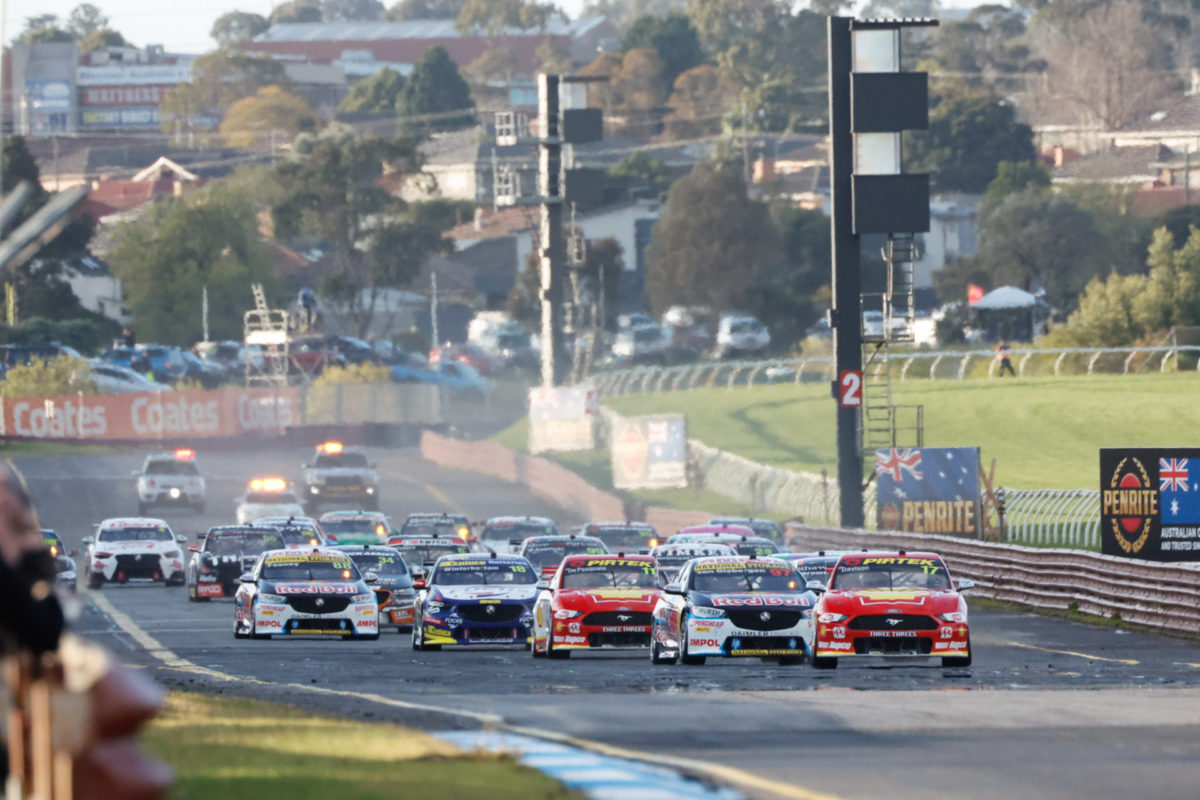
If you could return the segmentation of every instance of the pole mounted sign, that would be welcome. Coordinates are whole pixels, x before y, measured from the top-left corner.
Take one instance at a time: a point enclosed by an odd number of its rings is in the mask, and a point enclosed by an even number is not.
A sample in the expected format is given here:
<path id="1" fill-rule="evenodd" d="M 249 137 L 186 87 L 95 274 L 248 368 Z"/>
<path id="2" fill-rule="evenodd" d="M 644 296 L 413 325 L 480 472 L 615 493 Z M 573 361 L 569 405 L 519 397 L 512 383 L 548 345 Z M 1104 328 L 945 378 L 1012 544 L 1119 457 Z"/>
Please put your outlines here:
<path id="1" fill-rule="evenodd" d="M 838 382 L 839 392 L 838 396 L 839 404 L 842 408 L 852 407 L 856 408 L 862 406 L 862 382 L 863 378 L 861 370 L 847 370 L 840 373 Z"/>
<path id="2" fill-rule="evenodd" d="M 1200 561 L 1200 448 L 1106 448 L 1100 450 L 1101 534 L 1101 550 L 1104 554 L 1159 561 Z"/>

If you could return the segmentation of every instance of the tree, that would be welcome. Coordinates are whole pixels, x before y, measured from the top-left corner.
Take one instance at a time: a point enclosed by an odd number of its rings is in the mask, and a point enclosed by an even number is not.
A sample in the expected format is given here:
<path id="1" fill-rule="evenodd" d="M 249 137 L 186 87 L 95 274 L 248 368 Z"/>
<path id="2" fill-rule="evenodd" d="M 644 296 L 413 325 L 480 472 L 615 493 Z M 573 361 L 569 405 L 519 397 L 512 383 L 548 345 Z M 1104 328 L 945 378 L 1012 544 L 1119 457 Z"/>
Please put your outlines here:
<path id="1" fill-rule="evenodd" d="M 623 249 L 619 242 L 612 236 L 588 241 L 584 265 L 580 275 L 589 282 L 594 292 L 600 286 L 604 294 L 604 306 L 606 319 L 601 322 L 605 328 L 616 318 L 622 278 L 625 268 Z"/>
<path id="2" fill-rule="evenodd" d="M 545 37 L 534 52 L 537 60 L 537 70 L 549 73 L 566 73 L 571 72 L 574 64 L 572 58 L 569 44 L 562 38 Z"/>
<path id="3" fill-rule="evenodd" d="M 348 21 L 375 21 L 380 20 L 384 12 L 384 5 L 378 0 L 321 0 L 320 7 L 323 21 L 329 22 Z"/>
<path id="4" fill-rule="evenodd" d="M 669 91 L 680 74 L 704 62 L 705 56 L 695 29 L 686 15 L 678 12 L 662 17 L 647 15 L 639 18 L 625 34 L 622 40 L 622 51 L 627 52 L 634 49 L 645 48 L 657 52 L 663 63 L 664 91 Z"/>
<path id="5" fill-rule="evenodd" d="M 664 62 L 654 49 L 641 48 L 627 51 L 622 55 L 620 67 L 612 77 L 609 87 L 611 101 L 616 108 L 623 110 L 647 110 L 661 107 L 666 100 L 667 94 L 664 84 Z"/>
<path id="6" fill-rule="evenodd" d="M 633 197 L 645 196 L 656 197 L 667 191 L 672 181 L 672 176 L 663 162 L 643 152 L 639 151 L 626 156 L 609 171 L 609 175 Z"/>
<path id="7" fill-rule="evenodd" d="M 431 119 L 409 121 L 412 130 L 433 130 L 453 128 L 471 124 L 474 116 L 469 112 L 475 107 L 469 87 L 444 48 L 437 46 L 426 50 L 418 61 L 399 94 L 396 106 L 398 113 L 404 117 L 418 117 L 431 114 Z M 463 111 L 468 113 L 458 114 L 447 112 Z"/>
<path id="8" fill-rule="evenodd" d="M 673 12 L 684 12 L 690 0 L 592 0 L 585 4 L 579 17 L 604 17 L 614 24 L 619 30 L 627 30 L 634 22 L 645 16 L 655 16 L 660 17 Z"/>
<path id="9" fill-rule="evenodd" d="M 551 19 L 563 13 L 551 2 L 529 2 L 525 0 L 465 0 L 455 25 L 456 29 L 465 34 L 482 29 L 488 36 L 496 36 L 506 29 L 545 29 Z"/>
<path id="10" fill-rule="evenodd" d="M 43 14 L 26 18 L 25 25 L 17 40 L 27 44 L 69 42 L 74 40 L 72 33 L 64 28 L 56 15 L 52 14 Z"/>
<path id="11" fill-rule="evenodd" d="M 427 19 L 456 19 L 461 13 L 466 0 L 400 0 L 385 12 L 384 19 L 392 21 L 401 21 Z"/>
<path id="12" fill-rule="evenodd" d="M 660 313 L 671 305 L 698 305 L 720 310 L 741 308 L 754 299 L 754 288 L 767 270 L 778 266 L 782 258 L 779 237 L 765 205 L 750 199 L 740 169 L 719 163 L 703 163 L 673 185 L 646 252 L 647 271 L 646 291 L 654 312 Z"/>
<path id="13" fill-rule="evenodd" d="M 130 309 L 137 320 L 139 335 L 145 340 L 184 345 L 197 341 L 202 333 L 201 305 L 204 288 L 208 290 L 210 335 L 215 339 L 240 338 L 250 285 L 257 282 L 270 283 L 270 271 L 258 237 L 256 211 L 244 197 L 217 185 L 200 194 L 159 202 L 143 217 L 122 224 L 116 231 L 110 263 L 123 284 Z"/>
<path id="14" fill-rule="evenodd" d="M 487 51 L 466 66 L 463 70 L 471 83 L 477 86 L 483 86 L 490 80 L 500 79 L 505 81 L 510 80 L 516 74 L 520 67 L 519 61 L 511 49 L 506 47 L 498 47 Z"/>
<path id="15" fill-rule="evenodd" d="M 915 133 L 907 138 L 905 159 L 912 171 L 930 170 L 934 187 L 940 190 L 982 193 L 996 176 L 999 162 L 1032 162 L 1036 157 L 1031 127 L 1017 121 L 1015 108 L 992 94 L 958 85 L 943 93 L 935 94 L 928 131 Z"/>
<path id="16" fill-rule="evenodd" d="M 379 294 L 384 288 L 409 285 L 431 255 L 449 250 L 449 244 L 435 225 L 416 221 L 408 205 L 379 186 L 379 179 L 386 173 L 396 179 L 419 172 L 419 156 L 414 141 L 370 138 L 341 141 L 318 139 L 309 154 L 280 165 L 275 171 L 282 190 L 282 199 L 271 209 L 277 236 L 285 240 L 304 234 L 325 240 L 332 258 L 332 271 L 324 277 L 321 293 L 343 310 L 347 321 L 363 335 L 371 327 Z"/>
<path id="17" fill-rule="evenodd" d="M 319 0 L 290 0 L 275 7 L 270 16 L 269 21 L 271 25 L 295 23 L 315 23 L 323 21 L 321 8 Z"/>
<path id="18" fill-rule="evenodd" d="M 264 32 L 269 28 L 269 21 L 263 16 L 256 13 L 237 11 L 230 11 L 218 17 L 211 28 L 210 35 L 222 48 L 230 48 L 247 41 Z"/>
<path id="19" fill-rule="evenodd" d="M 207 127 L 204 123 L 206 119 L 219 119 L 236 100 L 252 96 L 261 88 L 274 85 L 287 89 L 289 85 L 282 63 L 269 57 L 250 55 L 227 49 L 220 49 L 198 57 L 192 64 L 192 81 L 167 90 L 160 105 L 163 130 L 169 133 Z"/>
<path id="20" fill-rule="evenodd" d="M 254 96 L 241 99 L 230 106 L 220 127 L 221 133 L 225 135 L 230 146 L 245 147 L 266 139 L 274 141 L 277 134 L 282 134 L 281 142 L 289 140 L 300 132 L 316 130 L 316 119 L 307 101 L 277 86 L 268 86 L 258 90 Z"/>
<path id="21" fill-rule="evenodd" d="M 74 38 L 82 40 L 96 31 L 108 29 L 110 20 L 97 6 L 85 2 L 77 6 L 69 13 L 66 23 L 66 28 Z"/>
<path id="22" fill-rule="evenodd" d="M 721 130 L 723 116 L 735 102 L 740 90 L 733 80 L 711 65 L 701 65 L 685 72 L 676 80 L 673 92 L 666 103 L 673 110 L 666 120 L 666 130 L 669 137 L 676 139 L 689 139 L 712 134 Z"/>
<path id="23" fill-rule="evenodd" d="M 353 113 L 395 113 L 397 101 L 405 83 L 404 77 L 394 70 L 384 67 L 377 73 L 354 84 L 339 106 L 339 111 Z"/>
<path id="24" fill-rule="evenodd" d="M 782 244 L 782 257 L 779 268 L 765 271 L 753 288 L 753 297 L 746 308 L 771 328 L 777 341 L 801 341 L 805 331 L 822 312 L 831 277 L 831 252 L 829 219 L 823 213 L 788 206 L 774 209 L 772 214 Z"/>
<path id="25" fill-rule="evenodd" d="M 109 29 L 94 30 L 76 43 L 81 52 L 90 52 L 111 47 L 124 47 L 131 46 L 120 32 Z"/>

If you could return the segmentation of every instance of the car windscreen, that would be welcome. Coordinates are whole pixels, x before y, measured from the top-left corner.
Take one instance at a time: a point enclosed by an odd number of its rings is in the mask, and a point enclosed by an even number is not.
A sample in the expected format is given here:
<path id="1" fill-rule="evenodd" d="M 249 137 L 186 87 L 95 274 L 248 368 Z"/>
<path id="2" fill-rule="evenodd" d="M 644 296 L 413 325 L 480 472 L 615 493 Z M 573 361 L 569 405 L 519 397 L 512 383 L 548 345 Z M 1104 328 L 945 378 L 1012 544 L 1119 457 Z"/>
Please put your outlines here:
<path id="1" fill-rule="evenodd" d="M 368 467 L 368 461 L 365 455 L 361 453 L 343 452 L 339 454 L 321 453 L 315 459 L 314 466 L 319 469 L 334 469 L 338 468 L 359 469 L 364 469 Z"/>
<path id="2" fill-rule="evenodd" d="M 379 520 L 371 518 L 333 518 L 331 519 L 322 519 L 321 524 L 324 531 L 328 534 L 355 533 L 378 535 L 388 533 L 386 526 Z"/>
<path id="3" fill-rule="evenodd" d="M 567 564 L 562 569 L 561 589 L 596 588 L 656 588 L 659 584 L 656 564 L 652 561 L 621 559 L 601 559 L 579 564 Z"/>
<path id="4" fill-rule="evenodd" d="M 401 533 L 408 536 L 441 536 L 457 538 L 458 526 L 453 520 L 437 521 L 422 521 L 407 522 L 402 526 Z"/>
<path id="5" fill-rule="evenodd" d="M 707 557 L 728 555 L 732 554 L 731 549 L 721 545 L 696 548 L 670 548 L 656 549 L 652 554 L 661 567 L 678 567 L 693 559 Z"/>
<path id="6" fill-rule="evenodd" d="M 247 492 L 244 502 L 249 504 L 272 505 L 299 504 L 295 494 L 288 492 Z"/>
<path id="7" fill-rule="evenodd" d="M 610 551 L 638 549 L 649 546 L 650 540 L 658 538 L 655 530 L 626 527 L 607 527 L 589 530 L 588 534 L 603 541 Z"/>
<path id="8" fill-rule="evenodd" d="M 782 539 L 782 532 L 778 525 L 771 520 L 739 518 L 715 518 L 709 521 L 713 525 L 743 525 L 750 528 L 756 536 L 766 538 L 779 543 Z"/>
<path id="9" fill-rule="evenodd" d="M 261 532 L 229 533 L 211 533 L 206 537 L 204 551 L 216 555 L 258 555 L 267 550 L 282 549 L 286 546 L 283 538 L 276 531 L 265 531 Z"/>
<path id="10" fill-rule="evenodd" d="M 522 540 L 531 536 L 552 535 L 557 532 L 553 523 L 549 522 L 530 522 L 525 523 L 486 525 L 478 537 L 482 541 L 501 541 L 506 543 L 511 539 Z"/>
<path id="11" fill-rule="evenodd" d="M 439 558 L 443 556 L 470 552 L 470 548 L 464 544 L 448 542 L 444 544 L 414 545 L 393 545 L 411 563 L 427 566 L 433 565 Z"/>
<path id="12" fill-rule="evenodd" d="M 941 559 L 908 557 L 866 557 L 854 556 L 841 559 L 835 569 L 829 584 L 831 590 L 882 589 L 916 589 L 949 590 L 951 586 L 948 570 Z"/>
<path id="13" fill-rule="evenodd" d="M 348 556 L 317 554 L 307 554 L 295 556 L 279 555 L 266 557 L 260 578 L 275 581 L 334 581 L 359 580 L 359 573 L 352 560 Z"/>
<path id="14" fill-rule="evenodd" d="M 522 555 L 539 568 L 554 567 L 560 564 L 567 555 L 582 554 L 603 554 L 607 552 L 606 548 L 601 544 L 576 541 L 549 545 L 536 545 L 526 548 Z"/>
<path id="15" fill-rule="evenodd" d="M 144 474 L 149 475 L 182 476 L 195 476 L 200 474 L 195 462 L 174 459 L 168 460 L 150 461 L 146 466 Z"/>
<path id="16" fill-rule="evenodd" d="M 288 546 L 320 544 L 321 538 L 314 529 L 297 527 L 287 527 L 279 529 L 279 534 Z"/>
<path id="17" fill-rule="evenodd" d="M 101 531 L 97 541 L 108 542 L 155 541 L 164 542 L 174 541 L 170 531 L 164 527 L 128 527 L 126 528 L 115 528 Z"/>
<path id="18" fill-rule="evenodd" d="M 805 582 L 791 565 L 781 562 L 748 563 L 744 562 L 712 562 L 696 564 L 692 569 L 691 589 L 699 592 L 712 593 L 774 592 L 778 593 L 801 592 L 806 591 Z"/>
<path id="19" fill-rule="evenodd" d="M 747 540 L 733 543 L 732 545 L 738 555 L 769 556 L 779 552 L 779 547 L 768 540 Z"/>
<path id="20" fill-rule="evenodd" d="M 835 558 L 825 558 L 819 557 L 810 559 L 803 559 L 803 562 L 793 560 L 792 562 L 795 567 L 806 580 L 818 580 L 825 583 L 829 577 L 829 571 L 838 560 Z"/>
<path id="21" fill-rule="evenodd" d="M 363 573 L 372 572 L 390 583 L 397 583 L 401 585 L 412 585 L 408 566 L 400 552 L 393 555 L 383 553 L 363 552 L 361 553 L 351 553 L 350 556 L 354 562 Z"/>
<path id="22" fill-rule="evenodd" d="M 468 585 L 524 585 L 537 583 L 537 575 L 527 564 L 481 558 L 443 564 L 436 567 L 432 583 L 445 586 Z"/>

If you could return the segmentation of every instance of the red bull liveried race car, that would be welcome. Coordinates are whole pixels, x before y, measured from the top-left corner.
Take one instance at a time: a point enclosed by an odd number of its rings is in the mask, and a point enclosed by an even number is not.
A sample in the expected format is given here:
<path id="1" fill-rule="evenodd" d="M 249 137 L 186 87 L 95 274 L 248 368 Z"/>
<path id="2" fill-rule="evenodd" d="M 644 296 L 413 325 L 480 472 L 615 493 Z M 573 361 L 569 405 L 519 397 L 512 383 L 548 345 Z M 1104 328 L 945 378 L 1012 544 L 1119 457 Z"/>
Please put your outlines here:
<path id="1" fill-rule="evenodd" d="M 534 657 L 567 658 L 574 649 L 644 648 L 649 645 L 652 612 L 660 594 L 657 563 L 650 555 L 567 555 L 551 582 L 540 584 L 542 590 L 535 605 L 532 652 Z"/>
<path id="2" fill-rule="evenodd" d="M 967 667 L 971 661 L 967 606 L 961 592 L 973 587 L 973 582 L 963 578 L 956 587 L 943 560 L 936 554 L 898 552 L 848 553 L 840 557 L 816 608 L 817 634 L 813 667 L 835 668 L 840 658 L 868 656 L 903 657 L 938 656 L 945 667 Z"/>

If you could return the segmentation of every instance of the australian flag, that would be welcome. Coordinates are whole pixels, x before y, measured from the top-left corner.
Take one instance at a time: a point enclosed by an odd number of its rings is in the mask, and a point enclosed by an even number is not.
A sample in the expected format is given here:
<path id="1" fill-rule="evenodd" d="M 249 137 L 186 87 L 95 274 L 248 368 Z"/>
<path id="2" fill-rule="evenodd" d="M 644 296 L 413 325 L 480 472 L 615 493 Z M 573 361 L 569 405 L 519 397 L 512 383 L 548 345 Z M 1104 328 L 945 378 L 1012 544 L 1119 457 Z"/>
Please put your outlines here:
<path id="1" fill-rule="evenodd" d="M 978 498 L 979 449 L 975 448 L 912 448 L 908 449 L 881 449 L 876 451 L 877 500 L 879 504 L 932 500 L 942 501 L 973 500 Z"/>
<path id="2" fill-rule="evenodd" d="M 1200 475 L 1191 476 L 1190 458 L 1159 458 L 1160 520 L 1162 525 L 1200 525 Z"/>

